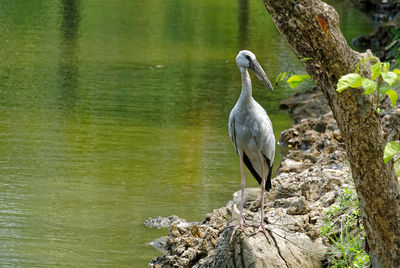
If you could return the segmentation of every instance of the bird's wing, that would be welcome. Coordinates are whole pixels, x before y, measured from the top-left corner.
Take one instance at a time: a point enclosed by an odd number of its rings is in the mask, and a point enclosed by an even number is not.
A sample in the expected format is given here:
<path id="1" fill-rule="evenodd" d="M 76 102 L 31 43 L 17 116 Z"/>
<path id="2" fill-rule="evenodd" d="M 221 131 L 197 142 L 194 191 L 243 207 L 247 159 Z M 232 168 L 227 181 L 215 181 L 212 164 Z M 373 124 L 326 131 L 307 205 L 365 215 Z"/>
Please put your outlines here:
<path id="1" fill-rule="evenodd" d="M 236 135 L 235 122 L 235 118 L 231 115 L 229 119 L 229 134 L 233 145 L 237 153 L 238 153 L 238 151 L 236 139 Z"/>
<path id="2" fill-rule="evenodd" d="M 275 154 L 275 139 L 273 131 L 272 124 L 265 110 L 262 108 L 258 110 L 257 115 L 258 120 L 256 120 L 256 124 L 253 134 L 256 141 L 257 147 L 269 161 L 269 166 L 272 166 Z"/>
<path id="3" fill-rule="evenodd" d="M 276 143 L 274 134 L 272 126 L 272 124 L 269 118 L 267 116 L 268 120 L 267 119 L 268 123 L 266 126 L 268 133 L 267 137 L 265 137 L 265 141 L 264 141 L 262 150 L 265 155 L 270 161 L 270 166 L 272 166 L 274 160 Z"/>
<path id="4" fill-rule="evenodd" d="M 265 110 L 263 108 L 261 113 L 261 110 L 258 116 L 259 116 L 257 122 L 257 127 L 254 128 L 255 132 L 253 133 L 255 141 L 258 151 L 261 151 L 263 157 L 265 158 L 268 169 L 267 174 L 265 180 L 266 180 L 265 189 L 268 191 L 271 187 L 271 180 L 272 170 L 275 153 L 275 139 L 273 131 L 272 124 Z"/>

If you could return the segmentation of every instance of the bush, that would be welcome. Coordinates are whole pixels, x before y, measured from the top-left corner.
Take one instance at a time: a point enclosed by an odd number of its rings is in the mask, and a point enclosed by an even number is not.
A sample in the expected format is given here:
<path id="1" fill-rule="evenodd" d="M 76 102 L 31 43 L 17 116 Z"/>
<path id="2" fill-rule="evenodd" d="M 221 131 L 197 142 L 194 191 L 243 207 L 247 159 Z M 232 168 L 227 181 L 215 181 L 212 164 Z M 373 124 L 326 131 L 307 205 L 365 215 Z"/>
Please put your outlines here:
<path id="1" fill-rule="evenodd" d="M 325 214 L 325 222 L 321 227 L 321 236 L 326 238 L 330 242 L 331 246 L 327 254 L 328 261 L 331 267 L 363 267 L 369 264 L 369 257 L 364 249 L 365 239 L 365 234 L 361 222 L 360 212 L 358 208 L 358 200 L 354 188 L 346 187 L 337 200 L 338 202 L 327 210 Z"/>

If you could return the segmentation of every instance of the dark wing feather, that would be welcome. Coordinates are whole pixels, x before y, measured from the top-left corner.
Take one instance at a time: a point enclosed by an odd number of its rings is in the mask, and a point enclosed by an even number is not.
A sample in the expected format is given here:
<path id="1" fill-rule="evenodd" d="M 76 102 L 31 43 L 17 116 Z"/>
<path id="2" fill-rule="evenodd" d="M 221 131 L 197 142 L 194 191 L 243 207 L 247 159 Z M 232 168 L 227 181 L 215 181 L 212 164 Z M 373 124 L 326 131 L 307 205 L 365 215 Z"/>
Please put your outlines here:
<path id="1" fill-rule="evenodd" d="M 269 168 L 268 177 L 267 175 L 265 188 L 268 192 L 272 187 L 271 182 L 271 178 L 273 167 L 273 161 L 271 164 L 271 160 L 267 157 L 264 155 L 263 155 L 266 161 L 267 165 Z"/>
<path id="2" fill-rule="evenodd" d="M 252 164 L 246 154 L 243 151 L 243 160 L 246 166 L 257 181 L 261 186 L 262 180 L 262 179 L 252 165 Z M 272 166 L 270 165 L 270 161 L 269 159 L 265 157 L 266 160 L 268 165 L 269 169 L 268 175 L 266 179 L 265 190 L 268 191 L 272 188 L 271 182 Z"/>

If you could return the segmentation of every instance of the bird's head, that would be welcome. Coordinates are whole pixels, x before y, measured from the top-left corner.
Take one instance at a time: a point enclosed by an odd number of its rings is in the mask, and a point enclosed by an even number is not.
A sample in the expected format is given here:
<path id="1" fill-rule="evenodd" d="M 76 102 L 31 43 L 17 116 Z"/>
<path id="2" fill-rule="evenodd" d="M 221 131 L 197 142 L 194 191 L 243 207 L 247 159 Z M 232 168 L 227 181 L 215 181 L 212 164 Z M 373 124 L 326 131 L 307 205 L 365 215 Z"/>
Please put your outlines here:
<path id="1" fill-rule="evenodd" d="M 236 58 L 236 62 L 239 69 L 245 68 L 249 68 L 250 69 L 254 72 L 258 79 L 260 79 L 264 85 L 273 91 L 273 89 L 272 85 L 264 71 L 258 62 L 255 56 L 251 51 L 247 50 L 241 50 L 238 54 Z"/>

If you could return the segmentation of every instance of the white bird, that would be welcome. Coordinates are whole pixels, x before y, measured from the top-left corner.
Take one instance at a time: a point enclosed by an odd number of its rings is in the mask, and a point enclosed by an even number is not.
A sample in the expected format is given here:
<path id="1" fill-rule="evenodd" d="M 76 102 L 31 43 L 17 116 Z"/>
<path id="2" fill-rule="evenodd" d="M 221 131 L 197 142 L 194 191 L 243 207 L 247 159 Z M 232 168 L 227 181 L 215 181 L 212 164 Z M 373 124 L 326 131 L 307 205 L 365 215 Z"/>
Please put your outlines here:
<path id="1" fill-rule="evenodd" d="M 271 176 L 273 163 L 275 152 L 275 139 L 271 122 L 266 112 L 262 106 L 256 102 L 252 96 L 252 87 L 248 69 L 251 69 L 264 85 L 273 91 L 271 83 L 252 52 L 247 50 L 243 50 L 238 53 L 236 60 L 237 65 L 241 73 L 242 83 L 242 90 L 239 99 L 230 114 L 229 121 L 229 132 L 231 140 L 240 159 L 241 181 L 241 198 L 239 220 L 238 224 L 234 229 L 231 236 L 231 241 L 238 228 L 243 230 L 244 225 L 243 214 L 243 208 L 245 185 L 244 163 L 261 186 L 261 221 L 259 230 L 265 233 L 264 220 L 264 190 L 270 191 L 271 187 Z"/>

